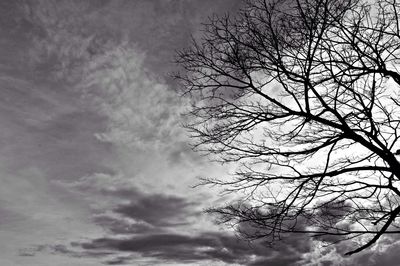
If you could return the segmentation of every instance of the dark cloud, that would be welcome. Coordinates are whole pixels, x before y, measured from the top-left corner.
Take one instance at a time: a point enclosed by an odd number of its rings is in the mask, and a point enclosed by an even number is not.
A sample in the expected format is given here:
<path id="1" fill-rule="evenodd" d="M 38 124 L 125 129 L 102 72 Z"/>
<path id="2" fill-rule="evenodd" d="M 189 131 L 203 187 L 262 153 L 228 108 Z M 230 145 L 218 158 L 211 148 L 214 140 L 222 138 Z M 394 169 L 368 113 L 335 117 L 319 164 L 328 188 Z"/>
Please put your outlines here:
<path id="1" fill-rule="evenodd" d="M 132 259 L 132 257 L 130 256 L 118 256 L 118 257 L 110 259 L 105 261 L 104 264 L 109 265 L 122 265 L 129 264 L 129 263 Z"/>
<path id="2" fill-rule="evenodd" d="M 115 212 L 131 218 L 138 219 L 155 226 L 164 226 L 186 224 L 185 217 L 190 212 L 188 207 L 193 207 L 194 204 L 183 198 L 175 196 L 170 196 L 159 194 L 155 194 L 153 195 L 146 195 L 129 204 L 124 204 L 117 207 L 114 211 Z"/>
<path id="3" fill-rule="evenodd" d="M 97 212 L 93 219 L 95 223 L 103 227 L 109 233 L 102 237 L 87 241 L 75 242 L 70 245 L 81 250 L 80 256 L 91 256 L 104 252 L 104 264 L 113 265 L 119 265 L 128 264 L 135 261 L 135 256 L 139 256 L 144 258 L 155 259 L 161 263 L 166 262 L 192 263 L 202 261 L 219 261 L 228 264 L 253 265 L 293 265 L 302 261 L 302 255 L 310 250 L 309 239 L 301 235 L 286 239 L 271 247 L 264 245 L 261 241 L 249 242 L 241 240 L 232 234 L 221 232 L 213 232 L 206 228 L 192 232 L 188 231 L 194 218 L 202 214 L 197 210 L 202 205 L 190 199 L 175 195 L 144 193 L 133 187 L 110 186 L 92 184 L 94 180 L 90 178 L 79 184 L 83 191 L 93 190 L 97 185 L 97 191 L 102 195 L 118 198 L 124 202 L 116 204 L 113 208 Z M 112 258 L 108 258 L 111 253 L 117 255 L 127 252 L 128 256 L 120 256 Z M 67 249 L 59 252 L 68 255 Z M 69 252 L 70 256 L 76 256 L 76 253 Z M 247 227 L 242 226 L 242 231 Z"/>
<path id="4" fill-rule="evenodd" d="M 384 251 L 384 252 L 378 250 L 374 251 L 369 251 L 365 252 L 361 255 L 356 256 L 352 262 L 346 264 L 346 266 L 355 265 L 381 266 L 392 265 L 398 265 L 400 260 L 400 254 L 398 251 L 400 247 L 400 243 L 393 243 L 393 244 L 387 247 Z"/>
<path id="5" fill-rule="evenodd" d="M 334 255 L 326 261 L 327 265 L 336 265 L 337 258 L 341 258 L 344 262 L 340 265 L 347 266 L 357 265 L 376 266 L 382 266 L 399 265 L 400 255 L 398 251 L 400 247 L 400 236 L 392 235 L 386 236 L 381 238 L 375 246 L 371 249 L 367 249 L 355 254 L 351 256 L 343 256 L 344 251 L 354 249 L 355 245 L 351 243 L 343 242 L 336 246 L 336 259 Z M 327 264 L 330 262 L 332 264 Z"/>
<path id="6" fill-rule="evenodd" d="M 253 252 L 246 244 L 240 243 L 233 237 L 214 234 L 206 234 L 199 236 L 192 236 L 180 234 L 173 234 L 157 234 L 141 235 L 123 239 L 109 238 L 100 238 L 87 243 L 82 243 L 81 247 L 86 250 L 110 250 L 128 252 L 135 252 L 147 257 L 170 261 L 187 262 L 203 260 L 219 260 L 230 263 L 244 263 Z"/>
<path id="7" fill-rule="evenodd" d="M 116 238 L 108 237 L 95 239 L 89 242 L 83 242 L 79 245 L 85 250 L 107 250 L 117 252 L 130 252 L 141 255 L 143 257 L 156 258 L 162 261 L 172 261 L 184 263 L 199 261 L 220 261 L 229 264 L 252 265 L 252 266 L 265 265 L 283 266 L 294 265 L 301 265 L 302 255 L 305 250 L 297 243 L 292 243 L 288 241 L 279 244 L 278 248 L 270 248 L 259 243 L 250 243 L 240 240 L 234 236 L 225 233 L 213 232 L 205 232 L 198 235 L 189 235 L 173 233 L 151 234 L 138 235 L 124 238 Z M 127 262 L 127 257 L 124 256 L 123 263 Z"/>
<path id="8" fill-rule="evenodd" d="M 156 193 L 152 194 L 142 192 L 134 187 L 108 186 L 102 185 L 94 185 L 95 179 L 90 178 L 80 183 L 80 188 L 84 191 L 92 190 L 97 186 L 97 191 L 102 195 L 118 198 L 124 202 L 116 204 L 112 209 L 97 212 L 93 219 L 95 223 L 103 227 L 109 234 L 103 237 L 81 242 L 74 243 L 74 246 L 80 248 L 89 255 L 95 251 L 111 252 L 116 254 L 123 253 L 139 254 L 141 257 L 155 259 L 160 261 L 179 262 L 186 263 L 200 261 L 218 261 L 230 264 L 253 265 L 293 265 L 302 261 L 302 255 L 310 251 L 310 241 L 305 235 L 297 235 L 279 242 L 273 246 L 266 246 L 261 241 L 249 242 L 241 240 L 229 233 L 213 232 L 206 229 L 191 233 L 187 231 L 195 217 L 200 217 L 201 213 L 198 209 L 202 207 L 201 203 L 181 196 Z M 124 264 L 135 260 L 129 257 L 123 256 L 122 257 L 105 260 L 105 264 L 113 265 Z M 251 228 L 242 223 L 241 230 L 250 230 Z"/>
<path id="9" fill-rule="evenodd" d="M 153 193 L 146 193 L 131 185 L 123 183 L 123 179 L 103 174 L 99 174 L 83 178 L 69 186 L 73 189 L 77 190 L 84 194 L 91 193 L 96 193 L 103 197 L 111 198 L 114 201 L 113 206 L 107 209 L 97 209 L 93 219 L 95 223 L 114 233 L 123 234 L 129 234 L 148 231 L 161 231 L 168 227 L 177 227 L 190 224 L 189 219 L 195 217 L 203 213 L 199 209 L 203 207 L 200 203 L 196 203 L 191 199 L 185 197 L 169 194 Z"/>

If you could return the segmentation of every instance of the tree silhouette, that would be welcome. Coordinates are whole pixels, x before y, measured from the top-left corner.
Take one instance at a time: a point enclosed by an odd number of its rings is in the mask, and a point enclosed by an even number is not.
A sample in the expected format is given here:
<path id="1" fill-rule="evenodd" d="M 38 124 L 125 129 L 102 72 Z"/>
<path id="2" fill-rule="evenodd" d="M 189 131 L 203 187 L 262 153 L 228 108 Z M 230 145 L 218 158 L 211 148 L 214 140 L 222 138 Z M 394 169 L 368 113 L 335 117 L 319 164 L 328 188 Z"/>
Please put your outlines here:
<path id="1" fill-rule="evenodd" d="M 237 16 L 212 17 L 205 26 L 203 39 L 194 42 L 191 47 L 178 53 L 178 62 L 184 70 L 178 75 L 185 93 L 191 96 L 193 106 L 187 126 L 191 132 L 197 149 L 208 153 L 222 162 L 238 164 L 237 171 L 229 178 L 203 180 L 206 184 L 221 185 L 241 198 L 229 205 L 212 209 L 225 222 L 233 223 L 243 235 L 251 239 L 261 238 L 271 242 L 294 233 L 301 233 L 331 241 L 358 240 L 359 246 L 345 254 L 353 254 L 371 246 L 384 234 L 400 233 L 396 219 L 400 212 L 400 164 L 397 159 L 400 133 L 400 75 L 397 68 L 400 57 L 400 45 L 399 4 L 394 0 L 382 0 L 371 3 L 359 0 L 257 0 L 248 2 Z"/>

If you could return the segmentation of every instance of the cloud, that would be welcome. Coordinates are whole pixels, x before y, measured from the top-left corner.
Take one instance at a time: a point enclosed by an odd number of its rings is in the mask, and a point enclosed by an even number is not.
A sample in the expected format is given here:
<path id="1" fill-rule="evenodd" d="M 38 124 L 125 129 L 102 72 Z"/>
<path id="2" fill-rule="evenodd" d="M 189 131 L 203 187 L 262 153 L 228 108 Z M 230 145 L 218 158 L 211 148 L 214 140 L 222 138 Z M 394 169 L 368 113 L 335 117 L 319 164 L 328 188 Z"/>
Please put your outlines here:
<path id="1" fill-rule="evenodd" d="M 110 259 L 104 262 L 104 264 L 109 265 L 124 265 L 129 263 L 129 261 L 133 258 L 129 257 L 118 256 L 118 257 Z"/>
<path id="2" fill-rule="evenodd" d="M 59 3 L 38 1 L 38 3 L 26 6 L 27 13 L 32 14 L 28 17 L 34 23 L 41 26 L 46 33 L 42 36 L 36 38 L 30 52 L 33 66 L 40 72 L 45 73 L 54 80 L 69 84 L 71 90 L 81 95 L 81 102 L 86 108 L 108 119 L 106 129 L 95 134 L 98 140 L 115 144 L 128 145 L 135 148 L 157 150 L 161 148 L 170 148 L 176 143 L 185 139 L 183 131 L 180 127 L 180 113 L 183 107 L 181 101 L 173 91 L 165 84 L 165 80 L 148 71 L 144 63 L 148 55 L 137 43 L 129 37 L 125 30 L 115 30 L 113 19 L 103 14 L 105 9 L 104 3 L 96 2 L 84 3 L 63 1 Z"/>
<path id="3" fill-rule="evenodd" d="M 100 140 L 132 146 L 141 149 L 160 149 L 172 145 L 178 140 L 185 137 L 180 127 L 179 114 L 183 107 L 175 94 L 143 69 L 141 55 L 125 43 L 120 46 L 93 60 L 82 68 L 84 78 L 78 85 L 85 92 L 84 96 L 98 112 L 109 118 L 108 129 L 104 132 L 96 135 Z"/>
<path id="4" fill-rule="evenodd" d="M 123 239 L 109 238 L 100 238 L 87 243 L 81 243 L 82 248 L 86 250 L 109 250 L 138 253 L 142 256 L 161 259 L 162 260 L 182 262 L 189 262 L 205 260 L 213 260 L 218 259 L 230 263 L 243 262 L 250 257 L 244 257 L 241 255 L 246 255 L 244 251 L 251 251 L 244 245 L 233 245 L 232 243 L 239 241 L 233 237 L 228 238 L 215 235 L 192 236 L 180 234 L 149 234 L 147 235 L 141 235 Z M 233 253 L 239 251 L 239 255 Z"/>
<path id="5" fill-rule="evenodd" d="M 71 245 L 78 249 L 83 258 L 87 252 L 110 252 L 118 257 L 103 256 L 103 263 L 114 265 L 137 262 L 139 258 L 154 260 L 144 265 L 165 264 L 170 262 L 199 265 L 204 262 L 205 264 L 222 263 L 221 265 L 301 265 L 304 261 L 304 255 L 310 252 L 312 247 L 310 238 L 304 235 L 297 235 L 270 246 L 265 245 L 261 240 L 250 243 L 237 239 L 229 230 L 225 233 L 218 231 L 216 226 L 203 225 L 194 229 L 202 219 L 209 219 L 201 211 L 207 199 L 199 197 L 176 195 L 167 192 L 163 193 L 145 192 L 137 188 L 136 178 L 129 178 L 120 174 L 109 174 L 100 173 L 83 177 L 78 181 L 69 184 L 70 189 L 74 190 L 95 203 L 94 207 L 93 222 L 104 229 L 104 235 L 100 237 L 95 237 L 88 240 L 74 241 Z M 246 230 L 245 225 L 241 229 Z"/>
<path id="6" fill-rule="evenodd" d="M 112 214 L 103 213 L 93 216 L 93 222 L 98 225 L 104 228 L 108 232 L 112 234 L 126 235 L 135 234 L 141 234 L 155 232 L 159 232 L 163 230 L 162 228 L 158 228 L 144 222 L 132 220 L 130 219 L 125 219 L 124 217 L 116 216 Z"/>
<path id="7" fill-rule="evenodd" d="M 106 209 L 96 211 L 96 213 L 93 217 L 94 223 L 102 227 L 108 232 L 121 235 L 144 234 L 159 232 L 165 232 L 169 230 L 183 230 L 186 226 L 190 226 L 196 216 L 200 215 L 199 210 L 199 206 L 195 206 L 195 204 L 188 199 L 173 195 L 134 193 L 128 194 L 127 191 L 114 191 L 113 193 L 117 194 L 123 198 L 123 203 L 118 203 Z M 129 199 L 124 195 L 130 195 Z M 135 198 L 130 196 L 135 194 Z"/>
<path id="8" fill-rule="evenodd" d="M 96 174 L 91 176 L 85 176 L 80 180 L 70 184 L 69 187 L 89 197 L 90 200 L 108 202 L 96 207 L 93 217 L 93 222 L 105 229 L 105 235 L 91 240 L 80 241 L 71 243 L 73 247 L 83 249 L 79 252 L 84 258 L 87 252 L 110 252 L 114 254 L 127 253 L 127 256 L 121 256 L 110 259 L 107 253 L 104 257 L 104 264 L 110 264 L 127 263 L 142 258 L 157 259 L 158 263 L 168 262 L 187 263 L 218 261 L 222 263 L 244 265 L 248 262 L 254 262 L 258 259 L 263 258 L 268 249 L 257 244 L 255 249 L 246 242 L 241 241 L 231 234 L 211 230 L 215 227 L 199 228 L 194 231 L 193 224 L 199 222 L 199 218 L 203 215 L 200 211 L 203 207 L 200 201 L 195 201 L 191 198 L 169 194 L 144 192 L 137 189 L 133 180 L 117 175 Z M 270 250 L 270 257 L 277 252 Z M 270 260 L 276 260 L 278 256 L 273 256 Z M 63 253 L 68 255 L 68 251 Z M 153 261 L 150 265 L 154 265 Z"/>
<path id="9" fill-rule="evenodd" d="M 130 204 L 124 204 L 117 207 L 114 211 L 115 212 L 131 218 L 141 219 L 146 222 L 155 226 L 160 226 L 177 225 L 181 223 L 185 223 L 185 217 L 180 217 L 185 215 L 185 209 L 187 215 L 187 209 L 194 206 L 194 204 L 180 197 L 173 196 L 169 196 L 158 194 L 147 196 L 148 197 L 143 197 L 135 202 Z M 173 221 L 177 219 L 179 221 Z"/>
<path id="10" fill-rule="evenodd" d="M 110 175 L 98 173 L 90 176 L 86 176 L 77 181 L 70 183 L 62 183 L 71 190 L 79 193 L 89 201 L 94 203 L 93 207 L 96 214 L 94 218 L 95 223 L 107 228 L 108 231 L 123 233 L 132 233 L 142 230 L 161 230 L 168 227 L 177 227 L 188 224 L 190 219 L 198 215 L 202 206 L 196 203 L 191 199 L 184 197 L 171 194 L 155 193 L 140 191 L 136 185 L 134 179 L 130 179 L 120 175 Z M 97 204 L 98 200 L 104 204 Z"/>
<path id="11" fill-rule="evenodd" d="M 302 255 L 304 251 L 299 245 L 288 242 L 282 243 L 277 248 L 271 249 L 259 243 L 250 244 L 244 241 L 239 240 L 234 236 L 226 233 L 218 232 L 203 232 L 202 234 L 194 235 L 189 235 L 181 233 L 176 233 L 146 234 L 120 238 L 107 237 L 95 239 L 89 242 L 82 242 L 78 244 L 85 250 L 104 250 L 119 252 L 127 252 L 133 254 L 138 254 L 142 257 L 157 258 L 159 263 L 171 261 L 178 263 L 185 263 L 207 261 L 216 263 L 221 262 L 230 265 L 302 265 Z"/>
<path id="12" fill-rule="evenodd" d="M 199 265 L 203 262 L 207 265 L 218 263 L 222 265 L 300 265 L 303 260 L 303 255 L 310 251 L 310 241 L 306 236 L 300 235 L 286 239 L 272 247 L 265 245 L 261 240 L 250 243 L 239 239 L 229 231 L 225 232 L 218 231 L 215 227 L 204 227 L 193 230 L 193 225 L 199 222 L 199 218 L 203 215 L 200 211 L 202 207 L 201 201 L 193 201 L 193 198 L 188 198 L 171 194 L 153 193 L 148 193 L 138 190 L 134 183 L 123 177 L 116 175 L 97 174 L 92 176 L 87 176 L 69 186 L 73 189 L 78 190 L 85 195 L 97 193 L 101 198 L 90 196 L 91 200 L 100 201 L 112 200 L 106 204 L 108 208 L 100 207 L 96 208 L 93 218 L 94 223 L 105 229 L 105 235 L 87 240 L 75 241 L 71 243 L 71 247 L 65 246 L 66 251 L 73 248 L 74 252 L 63 251 L 64 254 L 72 256 L 90 256 L 104 252 L 104 256 L 98 255 L 103 259 L 103 263 L 110 265 L 126 264 L 137 262 L 139 258 L 153 260 L 145 265 L 176 263 Z M 110 259 L 110 254 L 116 255 Z"/>

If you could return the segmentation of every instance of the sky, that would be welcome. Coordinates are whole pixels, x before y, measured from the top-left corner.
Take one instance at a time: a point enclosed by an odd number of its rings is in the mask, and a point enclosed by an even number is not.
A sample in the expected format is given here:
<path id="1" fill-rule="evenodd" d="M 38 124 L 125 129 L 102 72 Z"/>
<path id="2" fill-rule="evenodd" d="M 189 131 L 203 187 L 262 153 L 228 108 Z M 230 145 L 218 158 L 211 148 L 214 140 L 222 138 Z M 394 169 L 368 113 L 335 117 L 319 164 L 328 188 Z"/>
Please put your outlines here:
<path id="1" fill-rule="evenodd" d="M 192 151 L 188 134 L 182 127 L 183 119 L 182 114 L 187 108 L 187 100 L 175 93 L 176 84 L 168 74 L 178 69 L 173 62 L 176 51 L 190 45 L 191 38 L 201 38 L 202 22 L 214 14 L 236 13 L 242 4 L 239 0 L 111 0 L 76 1 L 72 0 L 43 1 L 5 0 L 0 2 L 0 264 L 4 266 L 25 266 L 166 265 L 388 265 L 400 259 L 399 249 L 400 243 L 394 240 L 349 258 L 341 256 L 344 246 L 321 248 L 320 244 L 303 236 L 292 237 L 270 247 L 258 242 L 250 243 L 239 240 L 229 228 L 215 224 L 213 217 L 204 213 L 204 209 L 230 201 L 228 197 L 215 188 L 195 187 L 201 177 L 217 177 L 227 175 L 233 166 L 221 166 Z"/>

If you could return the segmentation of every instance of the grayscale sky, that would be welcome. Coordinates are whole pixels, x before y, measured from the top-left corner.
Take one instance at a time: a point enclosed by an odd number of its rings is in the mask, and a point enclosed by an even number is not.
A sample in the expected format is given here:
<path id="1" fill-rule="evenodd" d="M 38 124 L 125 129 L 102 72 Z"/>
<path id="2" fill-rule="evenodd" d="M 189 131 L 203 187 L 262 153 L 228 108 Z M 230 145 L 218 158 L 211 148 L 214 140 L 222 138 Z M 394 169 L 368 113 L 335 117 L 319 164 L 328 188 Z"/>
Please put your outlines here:
<path id="1" fill-rule="evenodd" d="M 350 259 L 339 256 L 340 247 L 321 252 L 317 244 L 301 236 L 280 243 L 273 247 L 266 247 L 258 243 L 249 244 L 239 240 L 226 228 L 215 225 L 212 218 L 202 213 L 205 208 L 230 200 L 218 194 L 218 189 L 193 187 L 201 176 L 221 176 L 232 170 L 209 162 L 207 158 L 190 151 L 188 135 L 181 127 L 186 102 L 174 92 L 174 84 L 167 74 L 176 70 L 173 60 L 175 51 L 189 45 L 191 36 L 201 37 L 201 23 L 213 14 L 236 13 L 241 4 L 239 0 L 94 0 L 81 1 L 1 0 L 0 8 L 0 266 L 181 265 L 340 265 L 387 265 L 400 259 L 399 246 L 382 246 L 383 252 L 367 251 Z"/>

